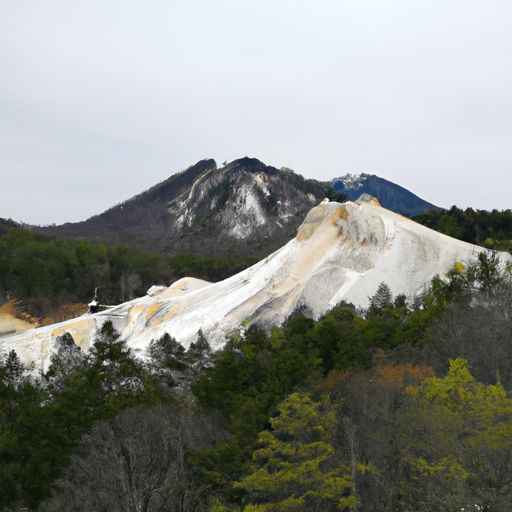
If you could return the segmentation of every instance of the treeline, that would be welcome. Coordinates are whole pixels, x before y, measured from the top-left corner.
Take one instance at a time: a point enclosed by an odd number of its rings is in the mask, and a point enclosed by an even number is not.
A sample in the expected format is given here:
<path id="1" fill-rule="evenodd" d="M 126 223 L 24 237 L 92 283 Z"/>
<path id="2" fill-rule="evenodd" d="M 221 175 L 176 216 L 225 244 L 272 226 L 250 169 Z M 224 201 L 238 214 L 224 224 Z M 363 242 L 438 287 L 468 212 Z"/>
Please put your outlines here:
<path id="1" fill-rule="evenodd" d="M 169 285 L 173 280 L 187 275 L 213 281 L 221 280 L 249 266 L 257 261 L 255 257 L 233 258 L 217 258 L 203 259 L 188 255 L 169 257 L 137 249 L 123 244 L 109 245 L 102 243 L 94 244 L 85 240 L 57 239 L 45 237 L 6 223 L 0 231 L 0 303 L 13 297 L 31 301 L 38 309 L 43 310 L 52 305 L 73 302 L 87 302 L 92 298 L 95 288 L 99 286 L 100 298 L 106 303 L 118 303 L 144 294 L 150 285 L 157 284 Z"/>
<path id="2" fill-rule="evenodd" d="M 512 210 L 494 211 L 475 210 L 470 208 L 463 210 L 453 205 L 449 210 L 437 211 L 429 211 L 412 219 L 430 228 L 455 238 L 492 249 L 511 252 L 512 248 Z"/>
<path id="3" fill-rule="evenodd" d="M 366 311 L 356 311 L 350 304 L 341 304 L 315 322 L 298 314 L 269 334 L 254 326 L 231 338 L 223 350 L 213 352 L 201 331 L 187 350 L 168 334 L 150 344 L 145 362 L 135 358 L 109 322 L 98 333 L 92 351 L 85 355 L 65 336 L 48 372 L 38 377 L 31 376 L 11 352 L 0 366 L 0 505 L 9 510 L 78 511 L 287 511 L 362 510 L 370 512 L 509 510 L 512 503 L 512 371 L 510 365 L 512 358 L 512 277 L 509 269 L 501 269 L 496 256 L 482 255 L 477 266 L 452 272 L 448 281 L 434 280 L 429 292 L 412 302 L 401 296 L 393 298 L 387 285 L 380 285 Z"/>
<path id="4" fill-rule="evenodd" d="M 0 303 L 12 298 L 28 301 L 36 314 L 45 314 L 55 306 L 77 302 L 86 303 L 92 298 L 95 288 L 99 287 L 101 301 L 108 303 L 118 303 L 144 294 L 150 285 L 157 284 L 168 285 L 178 277 L 191 276 L 211 281 L 222 280 L 257 262 L 258 258 L 253 256 L 210 258 L 201 258 L 190 255 L 181 255 L 170 257 L 122 244 L 110 245 L 102 243 L 94 244 L 85 240 L 48 238 L 21 228 L 13 222 L 0 219 Z M 418 222 L 453 237 L 496 250 L 512 251 L 512 211 L 484 211 L 452 207 L 449 211 L 429 212 L 414 218 Z M 333 191 L 331 199 L 338 199 Z"/>
<path id="5" fill-rule="evenodd" d="M 212 281 L 219 281 L 227 278 L 253 265 L 259 261 L 259 257 L 249 255 L 237 257 L 220 257 L 204 258 L 195 256 L 188 254 L 173 256 L 168 259 L 172 274 L 179 277 L 190 276 Z"/>

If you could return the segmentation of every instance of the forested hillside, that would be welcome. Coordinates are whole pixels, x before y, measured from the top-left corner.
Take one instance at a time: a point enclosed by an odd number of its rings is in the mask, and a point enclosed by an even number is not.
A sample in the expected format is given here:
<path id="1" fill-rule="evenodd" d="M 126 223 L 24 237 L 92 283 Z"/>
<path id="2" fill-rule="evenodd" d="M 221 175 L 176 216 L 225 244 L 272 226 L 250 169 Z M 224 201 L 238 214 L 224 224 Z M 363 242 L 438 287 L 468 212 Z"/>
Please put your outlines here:
<path id="1" fill-rule="evenodd" d="M 418 222 L 452 237 L 496 250 L 507 251 L 512 251 L 512 209 L 500 211 L 496 210 L 488 211 L 469 208 L 463 210 L 454 206 L 450 209 L 441 211 L 431 211 L 412 218 Z"/>
<path id="2" fill-rule="evenodd" d="M 169 257 L 135 248 L 125 244 L 110 245 L 103 243 L 94 244 L 86 240 L 71 240 L 51 238 L 36 234 L 6 221 L 0 225 L 0 303 L 13 297 L 27 301 L 40 313 L 45 313 L 55 305 L 73 302 L 89 302 L 98 286 L 101 300 L 106 303 L 119 303 L 145 294 L 146 290 L 153 284 L 169 285 L 175 279 L 188 275 L 214 281 L 224 279 L 256 262 L 257 258 L 251 256 L 235 258 L 200 258 L 188 255 L 180 255 Z"/>
<path id="3" fill-rule="evenodd" d="M 89 354 L 84 354 L 66 337 L 49 371 L 39 377 L 29 374 L 12 351 L 0 364 L 0 504 L 8 510 L 79 511 L 111 510 L 184 511 L 356 510 L 390 512 L 446 510 L 454 512 L 476 504 L 479 510 L 504 511 L 512 506 L 512 382 L 510 345 L 512 281 L 510 269 L 500 270 L 496 258 L 483 254 L 477 266 L 453 272 L 448 282 L 435 280 L 427 294 L 410 304 L 404 297 L 393 297 L 383 282 L 365 312 L 342 303 L 316 322 L 297 314 L 283 327 L 266 334 L 255 327 L 232 338 L 223 350 L 213 353 L 201 332 L 187 351 L 167 334 L 150 345 L 146 362 L 136 359 L 110 323 L 103 325 Z"/>

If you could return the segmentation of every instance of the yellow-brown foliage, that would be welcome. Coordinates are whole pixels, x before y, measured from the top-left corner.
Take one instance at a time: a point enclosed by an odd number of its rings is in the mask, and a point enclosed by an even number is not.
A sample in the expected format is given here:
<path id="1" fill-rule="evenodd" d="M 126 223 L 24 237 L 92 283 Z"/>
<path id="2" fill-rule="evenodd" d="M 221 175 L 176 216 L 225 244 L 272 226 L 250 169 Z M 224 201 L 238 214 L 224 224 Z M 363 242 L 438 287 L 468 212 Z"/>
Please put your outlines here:
<path id="1" fill-rule="evenodd" d="M 40 320 L 41 325 L 49 325 L 55 323 L 61 322 L 67 320 L 80 316 L 87 312 L 87 306 L 83 304 L 79 303 L 72 303 L 68 304 L 64 304 L 58 307 Z"/>

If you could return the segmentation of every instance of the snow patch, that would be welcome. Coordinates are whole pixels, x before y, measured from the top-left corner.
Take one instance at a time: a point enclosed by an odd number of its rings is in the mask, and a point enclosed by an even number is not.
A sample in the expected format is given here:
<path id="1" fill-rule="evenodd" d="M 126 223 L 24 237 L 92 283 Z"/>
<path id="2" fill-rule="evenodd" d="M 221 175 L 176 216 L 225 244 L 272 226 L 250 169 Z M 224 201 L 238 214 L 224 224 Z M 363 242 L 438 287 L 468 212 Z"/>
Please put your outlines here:
<path id="1" fill-rule="evenodd" d="M 331 184 L 342 183 L 345 189 L 352 189 L 357 190 L 363 187 L 363 182 L 369 175 L 365 173 L 355 174 L 347 173 L 345 175 L 331 180 Z"/>

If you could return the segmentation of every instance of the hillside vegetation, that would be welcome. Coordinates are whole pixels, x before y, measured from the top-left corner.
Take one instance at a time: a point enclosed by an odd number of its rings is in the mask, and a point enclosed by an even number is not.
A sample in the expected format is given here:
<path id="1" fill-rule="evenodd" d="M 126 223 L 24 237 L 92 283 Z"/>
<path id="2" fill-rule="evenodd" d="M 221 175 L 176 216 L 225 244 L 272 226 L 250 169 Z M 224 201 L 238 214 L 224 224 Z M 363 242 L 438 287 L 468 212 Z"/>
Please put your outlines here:
<path id="1" fill-rule="evenodd" d="M 110 245 L 102 243 L 94 244 L 86 240 L 55 239 L 36 234 L 9 223 L 4 223 L 0 232 L 0 303 L 14 297 L 30 303 L 37 314 L 44 314 L 57 305 L 65 303 L 88 302 L 94 294 L 95 287 L 99 287 L 100 299 L 106 303 L 119 303 L 145 294 L 146 290 L 153 284 L 169 285 L 173 280 L 187 275 L 213 281 L 224 279 L 256 262 L 257 258 L 250 256 L 235 258 L 200 258 L 189 255 L 181 255 L 168 257 L 135 248 L 125 244 Z"/>
<path id="2" fill-rule="evenodd" d="M 412 218 L 422 224 L 452 237 L 492 249 L 511 252 L 512 248 L 512 210 L 505 210 L 501 211 L 495 210 L 490 211 L 476 210 L 469 208 L 464 210 L 453 206 L 448 210 L 438 211 L 431 211 Z"/>
<path id="3" fill-rule="evenodd" d="M 13 350 L 0 364 L 0 506 L 7 510 L 78 511 L 112 510 L 181 511 L 288 511 L 363 510 L 367 512 L 456 511 L 477 505 L 475 510 L 504 511 L 512 506 L 512 385 L 510 331 L 512 284 L 511 269 L 500 270 L 495 257 L 483 254 L 476 266 L 452 273 L 448 282 L 434 280 L 427 294 L 410 304 L 403 296 L 393 297 L 383 282 L 366 311 L 356 311 L 349 304 L 341 304 L 315 322 L 297 314 L 283 327 L 266 334 L 255 327 L 232 338 L 224 349 L 214 353 L 201 332 L 187 351 L 168 334 L 151 343 L 146 362 L 136 359 L 109 321 L 97 333 L 92 352 L 84 354 L 67 339 L 47 372 L 37 377 L 26 371 Z"/>

